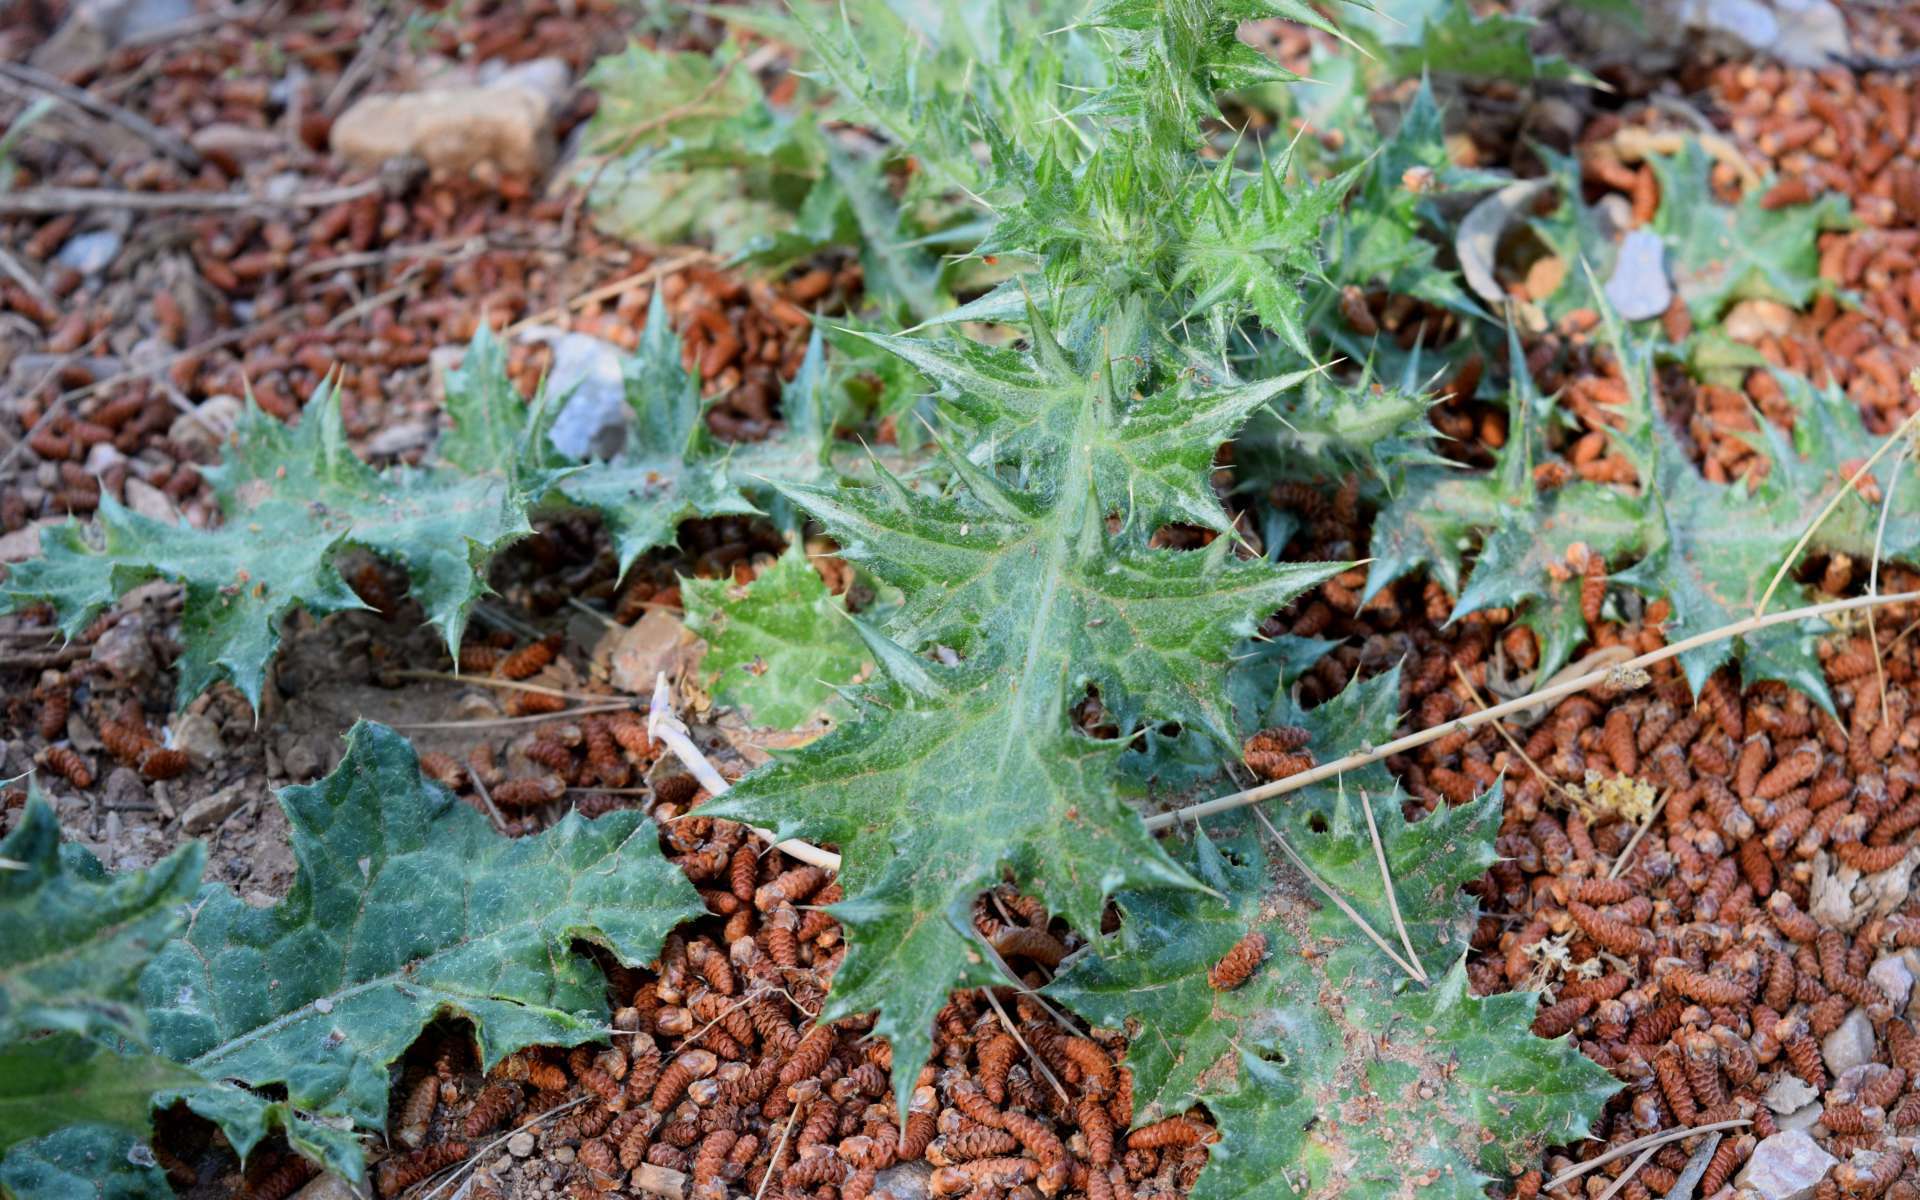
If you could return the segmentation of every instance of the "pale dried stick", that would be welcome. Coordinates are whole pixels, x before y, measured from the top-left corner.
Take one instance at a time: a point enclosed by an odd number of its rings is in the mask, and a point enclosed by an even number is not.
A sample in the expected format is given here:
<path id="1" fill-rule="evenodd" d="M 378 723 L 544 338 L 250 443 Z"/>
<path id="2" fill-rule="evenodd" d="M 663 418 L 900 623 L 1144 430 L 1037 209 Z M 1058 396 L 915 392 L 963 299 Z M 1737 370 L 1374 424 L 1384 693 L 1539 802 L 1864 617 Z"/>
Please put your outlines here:
<path id="1" fill-rule="evenodd" d="M 1887 522 L 1901 469 L 1910 454 L 1904 453 L 1895 458 L 1890 469 L 1889 480 L 1883 496 L 1870 563 L 1870 575 L 1867 595 L 1877 594 L 1878 570 Z M 1873 650 L 1876 675 L 1879 691 L 1882 724 L 1891 724 L 1890 709 L 1887 693 L 1883 654 L 1878 642 L 1874 609 L 1868 608 L 1867 615 L 1870 644 Z"/>
<path id="2" fill-rule="evenodd" d="M 647 733 L 650 739 L 665 744 L 711 796 L 719 796 L 730 790 L 730 785 L 693 742 L 687 728 L 673 712 L 670 686 L 663 671 L 657 677 L 649 713 Z M 778 841 L 772 832 L 749 825 L 751 831 L 779 851 L 795 859 L 835 872 L 840 870 L 842 856 L 796 839 Z"/>
<path id="3" fill-rule="evenodd" d="M 1423 975 L 1417 968 L 1403 959 L 1348 901 L 1320 878 L 1269 820 L 1263 812 L 1256 808 L 1254 814 L 1295 866 L 1306 878 L 1330 900 L 1384 953 L 1411 978 L 1421 980 Z"/>
<path id="4" fill-rule="evenodd" d="M 614 703 L 589 705 L 557 712 L 514 717 L 464 719 L 444 721 L 410 722 L 387 722 L 391 728 L 419 730 L 484 728 L 491 727 L 509 727 L 570 719 L 580 716 L 632 711 L 636 705 L 632 700 Z"/>
<path id="5" fill-rule="evenodd" d="M 1617 857 L 1609 871 L 1608 878 L 1618 878 L 1631 858 L 1633 852 L 1649 830 L 1663 809 L 1671 793 L 1669 792 L 1661 795 L 1646 818 L 1635 832 Z"/>
<path id="6" fill-rule="evenodd" d="M 1842 500 L 1849 495 L 1859 496 L 1855 490 L 1856 484 L 1869 473 L 1877 461 L 1890 449 L 1903 442 L 1904 437 L 1920 422 L 1920 409 L 1916 409 L 1886 439 L 1863 464 L 1840 487 L 1802 534 L 1776 572 L 1755 608 L 1755 617 L 1764 615 L 1771 598 L 1821 525 L 1828 519 Z"/>
<path id="7" fill-rule="evenodd" d="M 1781 624 L 1882 605 L 1920 600 L 1920 590 L 1881 596 L 1848 598 L 1743 620 L 1680 641 L 1606 669 L 1594 671 L 1467 716 L 1408 735 L 1376 748 L 1369 748 L 1287 778 L 1144 819 L 1148 831 L 1161 830 L 1285 794 L 1435 741 L 1454 731 L 1471 729 L 1540 703 L 1558 699 L 1610 681 L 1630 681 L 1649 666 L 1706 645 Z"/>
<path id="8" fill-rule="evenodd" d="M 1560 792 L 1568 802 L 1577 804 L 1579 798 L 1568 787 L 1553 779 L 1543 770 L 1511 733 L 1500 722 L 1494 721 L 1493 727 L 1527 766 L 1534 772 L 1549 790 Z M 1469 697 L 1480 711 L 1486 711 L 1488 706 L 1469 677 L 1456 660 L 1450 664 L 1455 673 L 1467 689 Z"/>
<path id="9" fill-rule="evenodd" d="M 1056 1092 L 1064 1105 L 1071 1107 L 1071 1098 L 1049 1067 L 1032 1048 L 1011 1020 L 991 987 L 983 987 L 979 990 L 987 999 L 1004 1027 Z"/>
<path id="10" fill-rule="evenodd" d="M 1750 1125 L 1752 1120 L 1741 1118 L 1706 1124 L 1685 1129 L 1656 1132 L 1622 1144 L 1595 1158 L 1572 1167 L 1545 1183 L 1542 1190 L 1551 1190 L 1621 1157 L 1649 1147 L 1656 1147 L 1697 1135 Z"/>
<path id="11" fill-rule="evenodd" d="M 419 669 L 397 669 L 387 673 L 394 678 L 445 681 L 490 688 L 501 688 L 589 703 L 608 702 L 610 698 L 604 694 L 579 693 L 520 681 L 482 675 Z"/>
<path id="12" fill-rule="evenodd" d="M 1396 892 L 1381 836 L 1371 806 L 1370 794 L 1363 788 L 1361 792 L 1362 807 L 1368 826 L 1378 868 L 1380 872 L 1390 913 L 1408 960 L 1414 969 L 1416 977 L 1422 984 L 1430 981 L 1414 947 L 1397 902 Z"/>
<path id="13" fill-rule="evenodd" d="M 1660 1148 L 1656 1145 L 1650 1145 L 1601 1193 L 1597 1200 L 1610 1200 L 1629 1182 Z"/>

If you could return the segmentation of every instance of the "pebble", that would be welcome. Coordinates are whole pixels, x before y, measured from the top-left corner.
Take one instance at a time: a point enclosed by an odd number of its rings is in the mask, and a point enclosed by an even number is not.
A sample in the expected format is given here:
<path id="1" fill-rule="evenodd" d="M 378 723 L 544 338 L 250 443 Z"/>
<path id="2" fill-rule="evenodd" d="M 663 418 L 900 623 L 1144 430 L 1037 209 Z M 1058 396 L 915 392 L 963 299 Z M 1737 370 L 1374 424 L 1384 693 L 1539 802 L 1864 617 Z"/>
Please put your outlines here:
<path id="1" fill-rule="evenodd" d="M 245 783 L 235 783 L 196 801 L 188 807 L 181 820 L 182 828 L 186 833 L 196 835 L 207 832 L 238 810 L 246 801 Z"/>
<path id="2" fill-rule="evenodd" d="M 507 1143 L 508 1151 L 515 1157 L 524 1158 L 531 1155 L 535 1146 L 535 1136 L 529 1131 L 522 1131 L 511 1136 Z"/>
<path id="3" fill-rule="evenodd" d="M 1670 305 L 1673 295 L 1664 264 L 1664 245 L 1657 234 L 1645 228 L 1631 231 L 1621 243 L 1613 272 L 1604 288 L 1605 297 L 1621 316 L 1628 320 L 1646 319 L 1660 315 Z"/>
<path id="4" fill-rule="evenodd" d="M 1808 1200 L 1820 1180 L 1839 1161 L 1824 1150 L 1805 1131 L 1791 1130 L 1778 1133 L 1759 1142 L 1745 1166 L 1736 1178 L 1736 1186 L 1753 1190 L 1763 1200 Z"/>
<path id="5" fill-rule="evenodd" d="M 1905 954 L 1885 956 L 1872 965 L 1867 974 L 1868 981 L 1878 986 L 1888 997 L 1892 1007 L 1897 1011 L 1907 1006 L 1914 982 L 1912 971 Z"/>
<path id="6" fill-rule="evenodd" d="M 1838 1027 L 1822 1039 L 1822 1049 L 1829 1072 L 1837 1078 L 1853 1067 L 1874 1060 L 1875 1038 L 1872 1025 L 1863 1008 L 1855 1007 Z"/>
<path id="7" fill-rule="evenodd" d="M 342 159 L 362 166 L 376 166 L 395 159 L 416 156 L 438 173 L 451 175 L 531 177 L 543 173 L 556 155 L 551 122 L 568 85 L 563 64 L 558 73 L 536 61 L 503 74 L 491 85 L 437 87 L 404 94 L 374 95 L 360 99 L 334 122 L 330 136 L 332 150 Z"/>
<path id="8" fill-rule="evenodd" d="M 218 725 L 211 717 L 203 713 L 187 713 L 175 717 L 170 727 L 169 745 L 185 752 L 195 769 L 203 769 L 224 756 L 225 750 L 223 738 Z"/>
<path id="9" fill-rule="evenodd" d="M 112 264 L 117 257 L 123 244 L 122 235 L 111 230 L 96 230 L 74 235 L 55 254 L 54 261 L 57 265 L 75 270 L 86 275 L 98 274 Z"/>
<path id="10" fill-rule="evenodd" d="M 1795 1113 L 1819 1099 L 1819 1091 L 1794 1074 L 1782 1072 L 1763 1096 L 1763 1101 L 1770 1110 L 1781 1115 Z"/>
<path id="11" fill-rule="evenodd" d="M 168 525 L 179 523 L 179 514 L 171 499 L 163 492 L 137 477 L 130 476 L 124 481 L 126 505 L 137 514 Z"/>
<path id="12" fill-rule="evenodd" d="M 104 786 L 104 800 L 109 809 L 145 808 L 148 804 L 145 784 L 137 771 L 125 766 L 117 766 L 108 774 Z"/>

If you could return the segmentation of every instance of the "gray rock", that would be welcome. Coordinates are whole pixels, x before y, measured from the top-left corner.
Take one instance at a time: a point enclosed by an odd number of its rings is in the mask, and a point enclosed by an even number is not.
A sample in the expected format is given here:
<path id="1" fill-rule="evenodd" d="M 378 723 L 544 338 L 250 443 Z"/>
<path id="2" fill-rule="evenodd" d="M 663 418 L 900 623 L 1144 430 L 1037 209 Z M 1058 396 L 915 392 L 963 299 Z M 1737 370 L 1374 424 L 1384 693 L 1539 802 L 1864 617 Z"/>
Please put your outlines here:
<path id="1" fill-rule="evenodd" d="M 525 1158 L 531 1155 L 535 1147 L 535 1137 L 530 1131 L 521 1131 L 511 1136 L 507 1143 L 508 1151 L 516 1157 Z"/>
<path id="2" fill-rule="evenodd" d="M 113 676 L 115 681 L 123 685 L 143 681 L 153 676 L 158 671 L 158 664 L 148 640 L 145 622 L 130 614 L 108 629 L 96 640 L 92 653 L 92 661 Z"/>
<path id="3" fill-rule="evenodd" d="M 320 756 L 313 747 L 304 740 L 296 740 L 282 746 L 281 759 L 288 777 L 299 783 L 319 777 L 323 769 Z"/>
<path id="4" fill-rule="evenodd" d="M 47 41 L 33 51 L 31 64 L 52 74 L 62 75 L 98 60 L 114 48 L 130 40 L 180 23 L 195 15 L 192 0 L 83 0 L 72 7 L 66 20 Z"/>
<path id="5" fill-rule="evenodd" d="M 552 394 L 568 397 L 551 426 L 549 437 L 555 448 L 571 458 L 610 457 L 618 452 L 626 437 L 627 412 L 621 363 L 624 355 L 619 346 L 594 337 L 537 325 L 523 334 L 528 340 L 550 344 L 554 356 L 546 385 Z"/>
<path id="6" fill-rule="evenodd" d="M 171 500 L 165 493 L 136 476 L 130 476 L 124 481 L 126 504 L 138 514 L 169 525 L 179 523 L 179 513 Z"/>
<path id="7" fill-rule="evenodd" d="M 1840 9 L 1828 0 L 1774 0 L 1775 15 L 1779 25 L 1779 35 L 1769 49 L 1778 58 L 1789 65 L 1813 68 L 1827 67 L 1852 52 L 1851 40 Z"/>
<path id="8" fill-rule="evenodd" d="M 109 809 L 145 808 L 148 803 L 146 785 L 137 771 L 125 766 L 117 766 L 107 777 L 104 784 L 104 800 Z"/>
<path id="9" fill-rule="evenodd" d="M 1907 1007 L 1914 982 L 1912 970 L 1904 954 L 1883 957 L 1873 964 L 1867 975 L 1868 980 L 1878 986 L 1887 996 L 1893 1008 L 1897 1011 Z"/>
<path id="10" fill-rule="evenodd" d="M 183 831 L 196 835 L 208 832 L 241 808 L 247 800 L 245 783 L 233 784 L 198 800 L 188 807 L 181 819 Z"/>
<path id="11" fill-rule="evenodd" d="M 1613 272 L 1603 289 L 1606 299 L 1627 320 L 1647 319 L 1662 314 L 1672 301 L 1673 293 L 1664 265 L 1664 246 L 1659 237 L 1650 230 L 1644 228 L 1631 231 L 1621 243 Z"/>
<path id="12" fill-rule="evenodd" d="M 1824 1104 L 1815 1102 L 1793 1112 L 1777 1117 L 1775 1123 L 1778 1130 L 1810 1131 L 1814 1126 L 1819 1124 L 1824 1114 Z"/>
<path id="13" fill-rule="evenodd" d="M 1793 1130 L 1778 1133 L 1759 1142 L 1745 1166 L 1736 1178 L 1736 1187 L 1753 1189 L 1763 1200 L 1805 1200 L 1812 1195 L 1815 1185 L 1838 1160 L 1824 1150 L 1805 1131 Z"/>
<path id="14" fill-rule="evenodd" d="M 123 244 L 121 234 L 111 230 L 95 230 L 74 235 L 55 253 L 54 260 L 58 265 L 76 270 L 85 275 L 95 275 L 110 266 L 117 257 Z"/>
<path id="15" fill-rule="evenodd" d="M 1825 1036 L 1821 1043 L 1824 1057 L 1830 1073 L 1837 1078 L 1853 1067 L 1872 1060 L 1874 1055 L 1875 1039 L 1872 1025 L 1863 1008 L 1855 1007 L 1837 1028 Z"/>
<path id="16" fill-rule="evenodd" d="M 1761 1099 L 1776 1114 L 1784 1115 L 1796 1112 L 1817 1101 L 1819 1097 L 1818 1090 L 1791 1073 L 1782 1072 Z"/>
<path id="17" fill-rule="evenodd" d="M 203 769 L 222 758 L 226 751 L 218 724 L 204 713 L 188 713 L 177 716 L 171 724 L 169 742 L 171 746 L 185 752 L 195 769 Z"/>
<path id="18" fill-rule="evenodd" d="M 233 429 L 244 408 L 241 399 L 228 395 L 214 395 L 200 403 L 192 413 L 183 413 L 174 420 L 169 430 L 169 438 L 180 445 L 202 448 L 210 455 L 217 453 L 223 440 Z"/>

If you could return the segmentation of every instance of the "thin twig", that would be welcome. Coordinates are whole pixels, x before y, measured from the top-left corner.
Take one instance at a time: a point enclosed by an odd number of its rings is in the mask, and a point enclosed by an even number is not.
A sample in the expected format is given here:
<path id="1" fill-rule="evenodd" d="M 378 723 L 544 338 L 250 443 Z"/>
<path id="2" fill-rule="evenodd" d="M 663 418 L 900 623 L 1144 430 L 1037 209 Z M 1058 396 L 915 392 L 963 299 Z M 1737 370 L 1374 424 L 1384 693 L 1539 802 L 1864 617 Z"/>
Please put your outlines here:
<path id="1" fill-rule="evenodd" d="M 581 612 L 599 620 L 606 626 L 610 628 L 626 628 L 611 617 L 580 600 L 576 597 L 568 596 L 567 603 Z"/>
<path id="2" fill-rule="evenodd" d="M 1621 1157 L 1649 1147 L 1656 1147 L 1697 1135 L 1750 1125 L 1751 1120 L 1740 1118 L 1706 1124 L 1686 1129 L 1661 1131 L 1624 1143 L 1595 1158 L 1572 1167 L 1545 1183 L 1542 1190 L 1549 1191 Z"/>
<path id="3" fill-rule="evenodd" d="M 41 653 L 25 653 L 0 655 L 0 670 L 48 669 L 63 666 L 88 657 L 93 653 L 93 647 L 89 644 L 76 642 L 52 651 Z"/>
<path id="4" fill-rule="evenodd" d="M 1412 978 L 1420 980 L 1420 973 L 1416 967 L 1404 960 L 1347 900 L 1319 877 L 1270 821 L 1262 811 L 1256 808 L 1253 813 L 1295 866 L 1319 890 L 1398 966 Z"/>
<path id="5" fill-rule="evenodd" d="M 1399 738 L 1381 747 L 1364 750 L 1283 779 L 1144 819 L 1145 826 L 1150 832 L 1168 828 L 1180 822 L 1190 822 L 1288 793 L 1435 741 L 1455 731 L 1469 730 L 1534 705 L 1555 700 L 1616 679 L 1631 678 L 1636 672 L 1699 647 L 1781 624 L 1882 605 L 1920 600 L 1920 590 L 1889 595 L 1848 598 L 1746 619 L 1665 646 L 1606 669 L 1590 672 L 1479 712 Z"/>
<path id="6" fill-rule="evenodd" d="M 561 304 L 524 318 L 502 330 L 501 337 L 510 336 L 527 327 L 564 316 L 568 313 L 600 301 L 615 297 L 696 264 L 715 259 L 711 251 L 696 249 L 655 264 L 575 297 Z"/>
<path id="7" fill-rule="evenodd" d="M 0 215 L 42 214 L 57 215 L 75 211 L 114 209 L 153 212 L 178 211 L 287 211 L 325 208 L 381 192 L 381 182 L 373 178 L 360 183 L 301 192 L 277 198 L 237 192 L 142 192 L 97 188 L 41 187 L 0 195 Z"/>
<path id="8" fill-rule="evenodd" d="M 754 1200 L 763 1200 L 767 1184 L 774 1172 L 774 1168 L 780 1161 L 794 1124 L 800 1112 L 807 1105 L 795 1103 L 793 1107 L 755 1193 Z M 905 1123 L 903 1119 L 901 1126 L 901 1138 L 904 1145 L 905 1131 Z"/>
<path id="9" fill-rule="evenodd" d="M 1577 803 L 1578 799 L 1568 787 L 1550 777 L 1527 752 L 1521 743 L 1499 722 L 1495 720 L 1493 727 L 1520 758 L 1536 775 L 1550 791 L 1558 791 L 1571 803 Z M 1467 689 L 1469 697 L 1480 711 L 1486 711 L 1488 706 L 1458 661 L 1451 661 L 1451 667 Z"/>
<path id="10" fill-rule="evenodd" d="M 1026 985 L 1019 977 L 989 940 L 975 930 L 976 937 L 988 956 L 999 969 L 1011 987 L 1038 1004 L 1069 1036 L 1079 1036 L 1081 1032 L 1056 1008 L 1052 1005 L 1042 993 Z"/>
<path id="11" fill-rule="evenodd" d="M 652 740 L 665 743 L 708 793 L 716 797 L 730 791 L 730 785 L 693 742 L 687 728 L 675 714 L 672 707 L 670 686 L 664 672 L 659 672 L 649 710 L 648 735 Z M 749 830 L 781 852 L 800 861 L 834 872 L 841 869 L 841 856 L 797 839 L 779 841 L 771 831 L 748 825 Z"/>
<path id="12" fill-rule="evenodd" d="M 1776 572 L 1755 608 L 1755 616 L 1763 616 L 1770 600 L 1816 532 L 1838 506 L 1842 499 L 1850 495 L 1859 496 L 1854 487 L 1887 451 L 1902 442 L 1904 437 L 1920 422 L 1920 409 L 1916 409 L 1886 439 L 1874 452 L 1840 487 L 1802 534 Z"/>
<path id="13" fill-rule="evenodd" d="M 614 699 L 605 694 L 578 693 L 525 682 L 488 676 L 419 669 L 397 669 L 385 673 L 394 678 L 445 681 L 490 688 L 501 688 L 590 703 L 608 702 Z"/>
<path id="14" fill-rule="evenodd" d="M 1890 469 L 1888 484 L 1884 492 L 1870 562 L 1870 575 L 1867 595 L 1877 594 L 1878 572 L 1886 526 L 1901 469 L 1909 455 L 1904 453 L 1895 458 Z M 1873 651 L 1883 725 L 1891 725 L 1890 711 L 1883 657 L 1878 641 L 1874 609 L 1868 608 L 1867 613 L 1869 641 Z"/>
<path id="15" fill-rule="evenodd" d="M 1609 1200 L 1621 1190 L 1657 1152 L 1660 1147 L 1650 1145 L 1601 1193 L 1597 1200 Z"/>
<path id="16" fill-rule="evenodd" d="M 1370 794 L 1361 788 L 1361 800 L 1391 916 L 1404 950 L 1418 980 L 1423 983 L 1429 982 L 1429 978 L 1414 947 L 1397 902 L 1397 896 L 1382 840 L 1371 806 Z"/>
<path id="17" fill-rule="evenodd" d="M 482 800 L 496 827 L 496 831 L 506 835 L 508 828 L 507 822 L 502 812 L 491 797 L 490 791 L 477 771 L 468 771 L 468 776 Z"/>
<path id="18" fill-rule="evenodd" d="M 0 269 L 17 283 L 37 301 L 50 310 L 58 310 L 59 304 L 46 289 L 43 283 L 4 247 L 0 247 Z"/>
<path id="19" fill-rule="evenodd" d="M 515 717 L 483 718 L 420 722 L 387 722 L 392 728 L 417 730 L 470 729 L 494 727 L 509 727 L 570 719 L 580 716 L 633 711 L 639 701 L 590 705 L 558 712 Z"/>
<path id="20" fill-rule="evenodd" d="M 981 987 L 981 992 L 986 997 L 1002 1024 L 1035 1066 L 1054 1089 L 1065 1106 L 1071 1109 L 1072 1099 L 1047 1065 L 1033 1049 L 1011 1020 L 991 987 Z"/>
<path id="21" fill-rule="evenodd" d="M 1609 879 L 1618 878 L 1625 868 L 1635 850 L 1663 809 L 1671 793 L 1669 792 L 1661 795 L 1645 819 L 1616 858 L 1608 874 Z"/>
<path id="22" fill-rule="evenodd" d="M 201 154 L 184 139 L 119 106 L 25 64 L 0 62 L 0 76 L 64 102 L 96 118 L 118 125 L 177 162 L 189 172 L 197 173 L 205 162 Z"/>

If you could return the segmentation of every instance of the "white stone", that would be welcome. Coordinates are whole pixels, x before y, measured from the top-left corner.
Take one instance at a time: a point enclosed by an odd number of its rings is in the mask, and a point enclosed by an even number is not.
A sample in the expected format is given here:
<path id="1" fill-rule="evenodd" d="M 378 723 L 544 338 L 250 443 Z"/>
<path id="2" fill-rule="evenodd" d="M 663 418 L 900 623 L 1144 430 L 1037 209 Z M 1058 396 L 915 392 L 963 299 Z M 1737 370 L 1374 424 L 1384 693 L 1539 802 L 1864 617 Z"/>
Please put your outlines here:
<path id="1" fill-rule="evenodd" d="M 1658 235 L 1643 227 L 1630 232 L 1620 245 L 1614 269 L 1604 288 L 1606 299 L 1624 319 L 1638 320 L 1659 316 L 1671 304 L 1673 293 L 1664 264 L 1664 246 Z"/>
<path id="2" fill-rule="evenodd" d="M 1903 955 L 1889 955 L 1875 962 L 1867 973 L 1868 980 L 1880 988 L 1896 1011 L 1906 1008 L 1911 994 L 1914 979 L 1910 966 Z"/>
<path id="3" fill-rule="evenodd" d="M 138 514 L 169 525 L 179 523 L 179 513 L 168 496 L 159 489 L 136 477 L 130 476 L 125 481 L 125 496 L 128 507 Z"/>
<path id="4" fill-rule="evenodd" d="M 535 1137 L 530 1131 L 522 1131 L 509 1138 L 507 1145 L 509 1152 L 516 1157 L 522 1158 L 529 1157 L 535 1148 Z"/>
<path id="5" fill-rule="evenodd" d="M 1763 1096 L 1763 1101 L 1774 1113 L 1783 1115 L 1796 1112 L 1817 1100 L 1819 1096 L 1818 1090 L 1791 1073 L 1782 1072 Z"/>
<path id="6" fill-rule="evenodd" d="M 1736 1187 L 1753 1189 L 1763 1200 L 1805 1200 L 1812 1195 L 1815 1185 L 1838 1160 L 1824 1150 L 1805 1131 L 1793 1130 L 1778 1133 L 1761 1141 L 1736 1179 Z"/>
<path id="7" fill-rule="evenodd" d="M 1824 1037 L 1821 1042 L 1824 1057 L 1830 1073 L 1837 1078 L 1853 1067 L 1872 1060 L 1874 1056 L 1875 1039 L 1872 1025 L 1863 1008 L 1855 1007 L 1837 1028 Z"/>
<path id="8" fill-rule="evenodd" d="M 625 355 L 620 347 L 601 339 L 548 326 L 533 326 L 522 333 L 524 339 L 550 344 L 554 356 L 545 386 L 550 394 L 567 396 L 549 431 L 549 441 L 563 454 L 571 458 L 612 457 L 625 443 L 628 409 L 622 365 Z"/>

